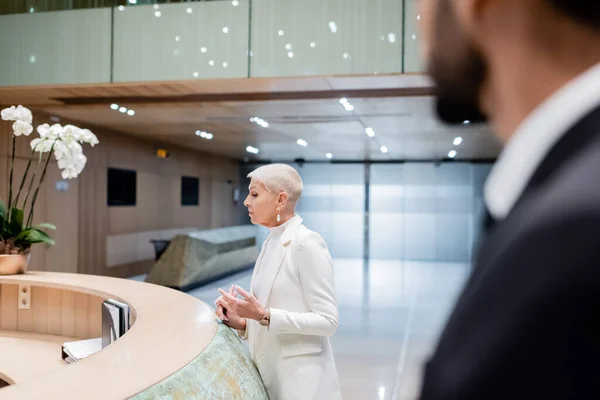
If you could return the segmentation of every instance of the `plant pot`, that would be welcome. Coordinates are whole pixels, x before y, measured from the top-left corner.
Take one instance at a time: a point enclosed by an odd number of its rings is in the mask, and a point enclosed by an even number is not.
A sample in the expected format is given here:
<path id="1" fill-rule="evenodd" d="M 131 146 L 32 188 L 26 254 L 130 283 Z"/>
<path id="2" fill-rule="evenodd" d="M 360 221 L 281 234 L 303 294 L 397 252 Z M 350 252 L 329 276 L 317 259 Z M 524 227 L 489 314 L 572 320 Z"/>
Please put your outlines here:
<path id="1" fill-rule="evenodd" d="M 22 274 L 26 272 L 30 259 L 30 255 L 29 254 L 25 255 L 0 255 L 0 275 L 9 275 Z"/>

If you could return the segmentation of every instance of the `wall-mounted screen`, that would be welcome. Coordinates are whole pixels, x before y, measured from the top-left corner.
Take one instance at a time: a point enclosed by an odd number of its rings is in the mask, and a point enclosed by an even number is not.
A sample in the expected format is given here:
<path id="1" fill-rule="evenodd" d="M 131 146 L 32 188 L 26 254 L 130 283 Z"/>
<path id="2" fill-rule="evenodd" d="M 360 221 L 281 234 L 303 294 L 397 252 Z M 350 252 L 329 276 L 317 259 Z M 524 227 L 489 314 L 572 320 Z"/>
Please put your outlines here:
<path id="1" fill-rule="evenodd" d="M 107 206 L 136 206 L 137 179 L 137 175 L 136 171 L 113 168 L 108 168 Z"/>
<path id="2" fill-rule="evenodd" d="M 195 177 L 190 177 L 182 176 L 181 183 L 181 206 L 199 206 L 199 196 L 200 182 L 199 178 Z"/>

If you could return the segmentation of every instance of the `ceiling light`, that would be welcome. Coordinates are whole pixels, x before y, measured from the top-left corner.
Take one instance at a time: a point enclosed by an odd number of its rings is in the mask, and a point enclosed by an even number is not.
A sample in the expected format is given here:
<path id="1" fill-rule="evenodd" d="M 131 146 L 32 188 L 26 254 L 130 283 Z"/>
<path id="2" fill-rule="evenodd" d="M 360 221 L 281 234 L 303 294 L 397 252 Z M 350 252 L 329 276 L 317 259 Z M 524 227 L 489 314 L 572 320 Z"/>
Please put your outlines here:
<path id="1" fill-rule="evenodd" d="M 381 152 L 385 154 L 386 153 L 388 153 L 388 148 L 385 146 L 381 146 L 380 151 L 381 149 Z"/>
<path id="2" fill-rule="evenodd" d="M 176 36 L 175 38 L 176 42 L 180 42 L 181 41 L 181 37 L 180 36 Z"/>
<path id="3" fill-rule="evenodd" d="M 215 136 L 211 133 L 206 133 L 204 137 L 204 138 L 208 140 L 212 140 L 214 137 Z"/>
<path id="4" fill-rule="evenodd" d="M 380 387 L 379 388 L 379 392 L 378 390 L 379 397 L 380 399 L 384 399 L 385 397 L 386 392 L 386 388 L 382 386 Z"/>
<path id="5" fill-rule="evenodd" d="M 315 48 L 316 47 L 316 43 L 315 42 L 311 42 L 310 45 L 311 48 Z"/>
<path id="6" fill-rule="evenodd" d="M 291 52 L 287 52 L 289 53 L 287 54 L 289 58 L 293 58 L 294 57 L 294 53 L 290 51 Z"/>
<path id="7" fill-rule="evenodd" d="M 212 60 L 209 60 L 208 64 L 211 66 L 214 66 L 215 64 L 216 63 Z"/>
<path id="8" fill-rule="evenodd" d="M 342 105 L 349 104 L 349 102 L 347 98 L 341 98 L 339 101 L 340 104 Z"/>
<path id="9" fill-rule="evenodd" d="M 199 77 L 199 73 L 198 72 L 194 72 L 193 75 L 196 79 L 197 78 Z"/>
<path id="10" fill-rule="evenodd" d="M 464 122 L 463 120 L 463 124 L 467 125 L 471 123 L 470 122 L 469 120 L 465 120 Z"/>
<path id="11" fill-rule="evenodd" d="M 201 136 L 205 133 L 203 132 L 199 130 L 198 130 L 194 133 L 198 136 Z"/>
<path id="12" fill-rule="evenodd" d="M 203 53 L 206 53 L 207 52 L 207 48 L 205 47 L 203 47 L 199 50 Z"/>
<path id="13" fill-rule="evenodd" d="M 416 40 L 417 37 L 416 34 L 413 34 L 412 37 L 413 40 Z"/>
<path id="14" fill-rule="evenodd" d="M 279 30 L 278 33 L 279 36 L 283 36 L 284 35 L 284 31 L 283 30 Z"/>
<path id="15" fill-rule="evenodd" d="M 381 35 L 380 38 L 381 41 L 385 41 L 385 36 L 383 35 Z"/>
<path id="16" fill-rule="evenodd" d="M 329 23 L 329 27 L 332 33 L 336 33 L 337 31 L 337 26 L 335 22 L 336 21 L 330 21 Z"/>
<path id="17" fill-rule="evenodd" d="M 133 110 L 128 110 L 127 113 L 129 116 L 133 116 L 135 115 L 135 111 Z"/>
<path id="18" fill-rule="evenodd" d="M 251 120 L 250 121 L 255 123 L 264 128 L 268 128 L 270 124 L 261 118 L 257 117 L 253 117 L 249 119 Z"/>
<path id="19" fill-rule="evenodd" d="M 332 159 L 333 156 L 332 153 L 326 153 L 326 158 L 331 159 Z"/>
<path id="20" fill-rule="evenodd" d="M 292 50 L 292 45 L 288 43 L 288 44 L 285 45 L 286 50 L 288 50 L 288 51 Z"/>
<path id="21" fill-rule="evenodd" d="M 188 14 L 192 14 L 193 11 L 192 8 L 188 7 L 186 11 L 187 11 Z"/>
<path id="22" fill-rule="evenodd" d="M 461 144 L 463 140 L 462 137 L 456 137 L 453 142 L 453 144 L 457 146 Z"/>
<path id="23" fill-rule="evenodd" d="M 122 5 L 118 7 L 119 11 L 124 11 L 125 9 L 126 8 Z M 30 12 L 32 12 L 31 10 L 30 8 Z"/>
<path id="24" fill-rule="evenodd" d="M 232 3 L 233 6 L 236 7 L 239 5 L 239 1 L 237 0 L 233 0 Z"/>
<path id="25" fill-rule="evenodd" d="M 375 136 L 375 132 L 372 127 L 367 127 L 365 130 L 366 134 L 370 137 L 374 137 Z"/>
<path id="26" fill-rule="evenodd" d="M 421 18 L 421 17 L 419 14 L 417 17 L 417 20 L 420 20 Z"/>
<path id="27" fill-rule="evenodd" d="M 130 4 L 137 4 L 137 0 L 128 0 Z"/>
<path id="28" fill-rule="evenodd" d="M 306 147 L 308 146 L 308 143 L 304 140 L 302 139 L 298 139 L 297 142 L 297 144 L 301 146 Z"/>
<path id="29" fill-rule="evenodd" d="M 35 12 L 35 8 L 33 7 L 32 6 L 29 10 L 30 13 L 34 13 Z"/>
<path id="30" fill-rule="evenodd" d="M 159 11 L 155 11 L 155 16 L 158 17 L 156 18 L 161 17 L 162 13 Z"/>
<path id="31" fill-rule="evenodd" d="M 227 62 L 223 62 L 223 64 L 222 62 L 223 68 L 227 68 L 228 67 L 228 63 Z"/>
<path id="32" fill-rule="evenodd" d="M 344 53 L 343 56 L 344 59 L 348 59 L 349 58 L 349 54 L 348 53 Z"/>
<path id="33" fill-rule="evenodd" d="M 229 31 L 228 27 L 226 26 L 222 29 L 223 33 L 226 33 L 226 35 Z"/>
<path id="34" fill-rule="evenodd" d="M 121 113 L 125 113 L 129 110 L 125 107 L 120 107 L 119 110 Z"/>
<path id="35" fill-rule="evenodd" d="M 351 104 L 345 104 L 344 107 L 346 111 L 352 111 L 354 110 L 354 106 Z"/>
<path id="36" fill-rule="evenodd" d="M 159 9 L 159 5 L 157 4 L 155 4 L 154 7 L 155 10 L 158 10 Z"/>
<path id="37" fill-rule="evenodd" d="M 395 43 L 396 41 L 396 37 L 395 33 L 389 33 L 388 35 L 388 39 L 390 43 Z"/>
<path id="38" fill-rule="evenodd" d="M 119 105 L 114 103 L 112 104 L 111 104 L 110 108 L 113 110 L 117 110 L 119 109 Z"/>
<path id="39" fill-rule="evenodd" d="M 455 150 L 453 150 L 449 152 L 448 155 L 449 158 L 453 158 L 456 157 L 457 153 Z"/>
<path id="40" fill-rule="evenodd" d="M 259 149 L 252 146 L 247 146 L 246 151 L 253 154 L 257 154 L 259 153 Z"/>

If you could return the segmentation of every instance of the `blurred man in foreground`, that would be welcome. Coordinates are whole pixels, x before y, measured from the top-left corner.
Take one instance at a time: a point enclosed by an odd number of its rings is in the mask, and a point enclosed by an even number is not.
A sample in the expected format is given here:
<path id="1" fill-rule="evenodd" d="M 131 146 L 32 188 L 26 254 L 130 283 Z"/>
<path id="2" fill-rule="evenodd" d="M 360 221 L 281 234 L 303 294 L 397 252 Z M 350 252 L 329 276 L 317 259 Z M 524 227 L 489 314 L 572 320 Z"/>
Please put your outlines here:
<path id="1" fill-rule="evenodd" d="M 478 252 L 472 274 L 445 328 L 434 355 L 426 368 L 422 392 L 422 400 L 453 399 L 600 399 L 600 170 L 600 0 L 420 0 L 426 52 L 430 72 L 436 83 L 438 116 L 448 123 L 488 120 L 505 146 L 485 185 L 485 202 L 489 213 L 484 237 Z"/>

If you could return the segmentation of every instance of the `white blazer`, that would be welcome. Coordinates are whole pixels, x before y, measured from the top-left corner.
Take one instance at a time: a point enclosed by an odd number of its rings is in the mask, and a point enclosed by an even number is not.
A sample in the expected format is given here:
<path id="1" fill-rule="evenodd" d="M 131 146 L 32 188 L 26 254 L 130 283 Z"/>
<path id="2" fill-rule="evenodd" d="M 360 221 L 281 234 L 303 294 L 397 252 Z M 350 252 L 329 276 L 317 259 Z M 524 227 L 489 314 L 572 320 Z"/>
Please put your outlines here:
<path id="1" fill-rule="evenodd" d="M 250 352 L 268 391 L 271 400 L 335 400 L 341 398 L 338 376 L 329 337 L 334 334 L 338 326 L 338 309 L 335 294 L 333 264 L 329 251 L 321 236 L 305 227 L 297 215 L 287 226 L 281 237 L 281 246 L 277 246 L 277 254 L 268 255 L 280 268 L 273 268 L 273 274 L 264 277 L 269 281 L 260 283 L 271 290 L 261 290 L 260 304 L 271 309 L 270 328 L 263 327 L 256 321 L 248 320 L 246 332 L 240 332 L 242 338 L 249 340 Z M 266 248 L 264 243 L 254 270 L 251 289 Z"/>

